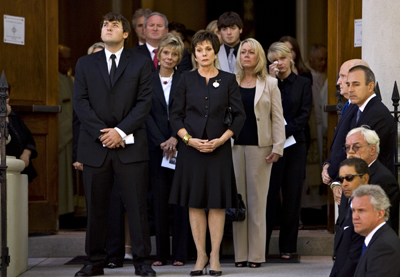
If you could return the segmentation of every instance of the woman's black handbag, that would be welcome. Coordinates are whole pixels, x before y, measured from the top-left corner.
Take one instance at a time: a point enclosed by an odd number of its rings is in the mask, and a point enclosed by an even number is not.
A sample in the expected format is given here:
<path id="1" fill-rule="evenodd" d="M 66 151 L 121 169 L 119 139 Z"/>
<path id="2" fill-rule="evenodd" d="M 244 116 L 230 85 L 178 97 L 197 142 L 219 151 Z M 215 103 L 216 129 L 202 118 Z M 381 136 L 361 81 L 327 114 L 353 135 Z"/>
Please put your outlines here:
<path id="1" fill-rule="evenodd" d="M 228 126 L 232 126 L 231 125 L 233 121 L 232 111 L 231 107 L 227 107 L 225 110 L 223 119 L 223 123 Z"/>
<path id="2" fill-rule="evenodd" d="M 237 208 L 226 208 L 226 221 L 232 221 L 230 222 L 239 221 L 244 221 L 246 216 L 245 217 L 246 208 L 244 202 L 243 202 L 241 194 L 238 194 L 238 203 Z"/>

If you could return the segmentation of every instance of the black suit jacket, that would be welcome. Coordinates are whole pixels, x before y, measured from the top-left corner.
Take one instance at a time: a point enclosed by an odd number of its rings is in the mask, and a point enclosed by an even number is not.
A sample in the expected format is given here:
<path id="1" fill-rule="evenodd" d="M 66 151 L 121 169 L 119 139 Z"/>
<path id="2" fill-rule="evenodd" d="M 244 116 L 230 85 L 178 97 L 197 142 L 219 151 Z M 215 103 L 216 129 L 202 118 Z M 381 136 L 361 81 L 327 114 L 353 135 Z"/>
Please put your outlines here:
<path id="1" fill-rule="evenodd" d="M 192 70 L 193 67 L 191 61 L 190 56 L 187 51 L 188 50 L 184 49 L 182 59 L 180 63 L 178 64 L 177 69 L 179 71 L 183 72 Z M 144 45 L 143 45 L 136 46 L 130 49 L 133 51 L 139 53 L 149 58 L 152 63 L 151 55 L 145 43 Z M 153 64 L 152 68 L 152 72 L 156 71 Z"/>
<path id="2" fill-rule="evenodd" d="M 363 255 L 360 259 L 354 277 L 375 276 L 395 277 L 400 276 L 400 267 L 399 263 L 400 259 L 400 239 L 390 227 L 385 223 L 373 236 Z"/>
<path id="3" fill-rule="evenodd" d="M 350 125 L 354 116 L 355 116 L 358 109 L 357 105 L 352 104 L 348 106 L 345 112 L 340 119 L 338 124 L 335 130 L 331 145 L 329 158 L 324 162 L 329 164 L 328 173 L 333 181 L 338 175 L 340 162 L 346 159 L 347 156 L 345 151 L 343 150 L 343 146 L 345 142 L 347 134 L 350 130 Z"/>
<path id="4" fill-rule="evenodd" d="M 341 203 L 339 207 L 339 215 L 335 226 L 334 249 L 334 255 L 335 261 L 330 274 L 331 277 L 341 276 L 345 277 L 349 276 L 353 276 L 359 260 L 361 253 L 363 242 L 365 237 L 358 234 L 354 231 L 354 226 L 352 222 L 352 213 L 350 208 L 350 204 L 344 194 L 342 194 Z"/>
<path id="5" fill-rule="evenodd" d="M 205 133 L 210 140 L 220 137 L 228 128 L 234 133 L 234 137 L 238 135 L 244 123 L 246 117 L 238 86 L 235 75 L 221 70 L 216 77 L 210 78 L 207 86 L 206 79 L 199 74 L 197 70 L 189 72 L 184 72 L 181 77 L 176 90 L 174 98 L 174 103 L 171 108 L 170 119 L 171 124 L 175 134 L 182 128 L 186 128 L 189 134 L 195 138 L 202 138 Z M 233 116 L 233 121 L 231 126 L 227 127 L 223 122 L 224 112 L 227 107 L 231 107 Z M 215 82 L 220 84 L 216 87 L 213 85 Z"/>
<path id="6" fill-rule="evenodd" d="M 394 119 L 390 113 L 387 107 L 380 101 L 378 97 L 374 97 L 369 101 L 359 119 L 357 123 L 355 115 L 352 120 L 351 129 L 364 125 L 368 125 L 371 129 L 376 131 L 380 139 L 380 152 L 378 158 L 393 174 L 395 174 L 394 161 L 394 153 L 397 146 L 395 138 L 395 126 Z"/>
<path id="7" fill-rule="evenodd" d="M 292 135 L 295 137 L 296 142 L 305 142 L 306 140 L 304 130 L 308 123 L 312 106 L 312 102 L 311 81 L 305 77 L 299 76 L 292 72 L 284 81 L 278 80 L 278 86 L 281 91 L 282 105 L 285 119 L 287 123 L 285 127 L 286 139 Z"/>
<path id="8" fill-rule="evenodd" d="M 390 224 L 397 234 L 398 233 L 399 223 L 399 207 L 400 195 L 398 182 L 391 172 L 377 159 L 370 167 L 370 177 L 369 184 L 375 184 L 380 185 L 387 195 L 390 201 L 391 206 L 390 209 Z"/>
<path id="9" fill-rule="evenodd" d="M 174 133 L 170 124 L 169 119 L 169 111 L 174 101 L 174 95 L 176 88 L 182 74 L 178 71 L 175 71 L 173 76 L 169 98 L 169 104 L 166 103 L 164 93 L 158 72 L 154 70 L 153 75 L 153 86 L 152 107 L 146 122 L 147 131 L 149 143 L 149 150 L 160 150 L 160 144 L 168 140 L 171 136 L 176 138 L 176 133 Z"/>
<path id="10" fill-rule="evenodd" d="M 151 107 L 152 83 L 151 63 L 142 55 L 123 49 L 116 73 L 114 85 L 110 82 L 105 53 L 101 51 L 81 58 L 77 61 L 74 88 L 74 109 L 81 123 L 79 139 L 78 161 L 89 166 L 100 167 L 109 151 L 116 151 L 121 163 L 129 163 L 148 160 L 148 149 L 145 122 Z M 103 146 L 99 138 L 101 129 L 117 127 L 127 134 L 133 133 L 135 143 L 111 150 Z"/>

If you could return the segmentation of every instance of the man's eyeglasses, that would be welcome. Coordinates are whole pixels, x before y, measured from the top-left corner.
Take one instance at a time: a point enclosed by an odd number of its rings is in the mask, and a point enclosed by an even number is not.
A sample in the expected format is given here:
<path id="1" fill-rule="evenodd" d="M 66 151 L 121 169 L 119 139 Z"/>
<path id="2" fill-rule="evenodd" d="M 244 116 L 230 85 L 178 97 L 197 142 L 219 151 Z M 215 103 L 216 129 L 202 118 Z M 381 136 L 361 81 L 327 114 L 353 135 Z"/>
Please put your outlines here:
<path id="1" fill-rule="evenodd" d="M 345 180 L 348 182 L 354 181 L 353 180 L 356 175 L 357 176 L 362 176 L 365 174 L 350 174 L 348 175 L 347 175 L 343 177 L 337 177 L 337 179 L 336 180 L 341 183 L 343 183 L 344 179 Z"/>
<path id="2" fill-rule="evenodd" d="M 350 150 L 351 149 L 355 152 L 356 152 L 362 147 L 367 146 L 370 144 L 366 144 L 364 145 L 345 145 L 344 144 L 343 149 L 347 154 Z"/>

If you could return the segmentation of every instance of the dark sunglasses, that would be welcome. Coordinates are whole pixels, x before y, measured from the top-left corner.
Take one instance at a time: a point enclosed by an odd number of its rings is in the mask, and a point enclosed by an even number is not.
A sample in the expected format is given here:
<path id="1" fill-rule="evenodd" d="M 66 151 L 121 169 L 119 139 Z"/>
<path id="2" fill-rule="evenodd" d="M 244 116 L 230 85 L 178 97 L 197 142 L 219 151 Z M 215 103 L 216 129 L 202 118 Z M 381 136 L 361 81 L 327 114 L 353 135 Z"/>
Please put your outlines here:
<path id="1" fill-rule="evenodd" d="M 343 183 L 344 179 L 345 180 L 348 182 L 354 181 L 353 180 L 355 176 L 362 176 L 365 174 L 353 174 L 355 175 L 350 174 L 348 175 L 347 175 L 344 177 L 337 177 L 337 179 L 336 180 L 341 183 Z"/>

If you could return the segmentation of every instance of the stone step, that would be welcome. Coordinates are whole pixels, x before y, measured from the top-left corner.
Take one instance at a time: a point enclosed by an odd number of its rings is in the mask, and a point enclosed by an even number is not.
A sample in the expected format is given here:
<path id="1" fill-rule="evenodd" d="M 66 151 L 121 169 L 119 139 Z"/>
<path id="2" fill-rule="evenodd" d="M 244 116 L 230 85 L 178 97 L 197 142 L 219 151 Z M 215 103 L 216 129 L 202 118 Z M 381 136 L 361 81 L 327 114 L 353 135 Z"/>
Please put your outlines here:
<path id="1" fill-rule="evenodd" d="M 85 232 L 81 231 L 61 231 L 54 235 L 36 236 L 30 236 L 28 241 L 29 245 L 29 250 L 28 254 L 29 258 L 69 257 L 85 255 L 84 247 L 85 245 Z M 300 230 L 298 240 L 298 254 L 305 256 L 331 256 L 333 253 L 333 247 L 334 235 L 325 230 Z M 270 244 L 270 254 L 279 254 L 278 244 L 279 246 L 279 231 L 273 231 Z M 222 245 L 222 255 L 234 255 L 232 238 L 224 238 Z M 155 237 L 151 237 L 152 246 L 152 251 L 151 255 L 155 255 Z"/>

